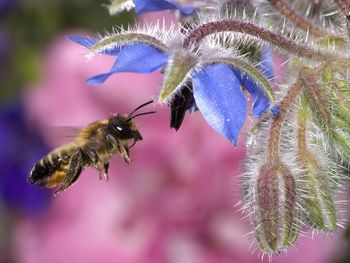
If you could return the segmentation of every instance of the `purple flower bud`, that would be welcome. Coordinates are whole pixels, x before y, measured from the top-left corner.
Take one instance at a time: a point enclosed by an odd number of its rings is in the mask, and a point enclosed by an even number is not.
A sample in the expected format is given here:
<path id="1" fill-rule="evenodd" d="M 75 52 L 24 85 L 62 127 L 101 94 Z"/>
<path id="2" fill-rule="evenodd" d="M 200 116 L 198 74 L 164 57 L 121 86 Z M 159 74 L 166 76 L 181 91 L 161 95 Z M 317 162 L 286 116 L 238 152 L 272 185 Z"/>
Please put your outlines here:
<path id="1" fill-rule="evenodd" d="M 268 162 L 261 167 L 255 185 L 251 185 L 250 193 L 252 209 L 251 217 L 255 227 L 255 235 L 261 249 L 266 252 L 279 253 L 292 245 L 297 239 L 299 231 L 299 219 L 300 213 L 297 204 L 297 193 L 296 181 L 289 168 L 280 161 L 277 160 Z"/>

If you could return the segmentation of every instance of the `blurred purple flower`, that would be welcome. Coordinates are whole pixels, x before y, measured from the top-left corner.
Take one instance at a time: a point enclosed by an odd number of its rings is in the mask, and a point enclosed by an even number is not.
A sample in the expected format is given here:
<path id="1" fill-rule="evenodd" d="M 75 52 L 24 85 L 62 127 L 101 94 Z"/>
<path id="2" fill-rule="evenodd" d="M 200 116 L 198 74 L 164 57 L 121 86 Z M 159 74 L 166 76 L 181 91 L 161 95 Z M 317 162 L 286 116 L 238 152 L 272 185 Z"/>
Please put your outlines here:
<path id="1" fill-rule="evenodd" d="M 2 15 L 6 15 L 8 13 L 12 11 L 17 7 L 17 2 L 19 1 L 15 0 L 0 0 L 0 16 Z M 1 20 L 1 16 L 0 18 Z"/>
<path id="2" fill-rule="evenodd" d="M 6 107 L 2 107 L 0 113 L 0 139 L 1 143 L 0 152 L 0 165 L 1 169 L 0 178 L 0 197 L 8 207 L 27 213 L 31 214 L 40 212 L 47 207 L 50 198 L 48 191 L 36 188 L 27 184 L 27 178 L 34 163 L 48 152 L 47 148 L 40 137 L 32 131 L 29 130 L 25 122 L 23 109 L 21 105 L 17 103 Z"/>

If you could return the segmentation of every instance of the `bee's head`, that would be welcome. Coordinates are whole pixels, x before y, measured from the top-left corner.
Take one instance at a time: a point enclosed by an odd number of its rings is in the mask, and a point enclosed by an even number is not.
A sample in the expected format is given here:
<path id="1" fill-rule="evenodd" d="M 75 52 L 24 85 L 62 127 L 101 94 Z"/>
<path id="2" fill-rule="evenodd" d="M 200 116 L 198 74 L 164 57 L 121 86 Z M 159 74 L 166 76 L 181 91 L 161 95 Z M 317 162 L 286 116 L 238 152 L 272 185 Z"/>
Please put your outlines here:
<path id="1" fill-rule="evenodd" d="M 118 114 L 109 119 L 109 121 L 107 127 L 107 133 L 113 136 L 114 138 L 123 140 L 134 139 L 134 141 L 142 140 L 142 137 L 138 130 L 136 126 L 127 116 L 123 116 L 123 115 Z"/>
<path id="2" fill-rule="evenodd" d="M 150 114 L 155 113 L 155 111 L 151 111 L 137 114 L 133 115 L 136 111 L 145 106 L 153 102 L 152 100 L 141 105 L 135 109 L 127 115 L 123 115 L 117 114 L 110 118 L 107 127 L 107 132 L 117 139 L 122 139 L 126 140 L 130 139 L 134 139 L 134 143 L 137 141 L 142 140 L 142 137 L 137 127 L 132 120 L 136 117 L 138 116 Z"/>

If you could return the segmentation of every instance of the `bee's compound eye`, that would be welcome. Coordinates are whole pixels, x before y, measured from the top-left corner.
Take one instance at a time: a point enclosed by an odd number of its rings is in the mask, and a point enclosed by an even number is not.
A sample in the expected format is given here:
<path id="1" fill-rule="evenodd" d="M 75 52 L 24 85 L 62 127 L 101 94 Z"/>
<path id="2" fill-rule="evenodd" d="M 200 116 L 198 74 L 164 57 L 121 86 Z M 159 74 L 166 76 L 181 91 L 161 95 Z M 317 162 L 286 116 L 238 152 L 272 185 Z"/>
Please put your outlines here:
<path id="1" fill-rule="evenodd" d="M 109 124 L 107 128 L 107 132 L 116 138 L 123 139 L 128 139 L 133 138 L 133 134 L 130 128 L 127 123 L 120 120 L 116 120 L 118 121 L 113 121 Z"/>

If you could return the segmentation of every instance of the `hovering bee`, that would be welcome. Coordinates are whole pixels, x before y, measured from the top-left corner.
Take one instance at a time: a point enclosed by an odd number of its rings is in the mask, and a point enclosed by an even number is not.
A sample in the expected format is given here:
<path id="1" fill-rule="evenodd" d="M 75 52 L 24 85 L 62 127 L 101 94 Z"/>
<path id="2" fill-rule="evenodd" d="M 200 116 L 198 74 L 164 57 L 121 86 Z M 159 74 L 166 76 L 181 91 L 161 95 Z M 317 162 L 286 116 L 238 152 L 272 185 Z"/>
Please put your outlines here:
<path id="1" fill-rule="evenodd" d="M 53 188 L 59 186 L 55 194 L 62 192 L 69 188 L 78 178 L 85 166 L 91 166 L 95 167 L 99 174 L 101 180 L 103 175 L 108 181 L 109 161 L 115 154 L 119 154 L 128 165 L 132 160 L 129 153 L 129 149 L 138 141 L 142 140 L 142 137 L 136 126 L 132 120 L 138 116 L 155 113 L 155 111 L 150 111 L 141 113 L 134 115 L 137 111 L 147 105 L 151 104 L 154 101 L 148 101 L 135 109 L 127 115 L 116 114 L 106 120 L 93 122 L 86 127 L 79 131 L 74 141 L 55 149 L 36 163 L 31 171 L 28 182 L 42 187 Z M 130 140 L 133 140 L 132 145 L 129 147 Z"/>

